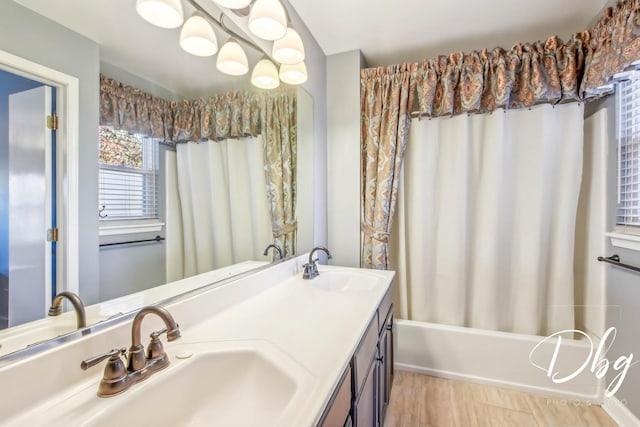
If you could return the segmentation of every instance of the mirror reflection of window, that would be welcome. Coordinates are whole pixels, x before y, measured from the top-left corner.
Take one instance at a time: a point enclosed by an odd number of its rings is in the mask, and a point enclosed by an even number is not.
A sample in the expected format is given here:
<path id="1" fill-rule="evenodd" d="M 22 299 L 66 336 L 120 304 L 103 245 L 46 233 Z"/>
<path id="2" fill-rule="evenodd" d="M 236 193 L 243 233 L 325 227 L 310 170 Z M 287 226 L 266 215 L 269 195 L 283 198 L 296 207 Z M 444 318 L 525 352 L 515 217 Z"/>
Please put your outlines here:
<path id="1" fill-rule="evenodd" d="M 104 126 L 99 126 L 99 219 L 107 221 L 113 220 L 158 219 L 157 191 L 158 169 L 158 144 L 154 139 Z"/>

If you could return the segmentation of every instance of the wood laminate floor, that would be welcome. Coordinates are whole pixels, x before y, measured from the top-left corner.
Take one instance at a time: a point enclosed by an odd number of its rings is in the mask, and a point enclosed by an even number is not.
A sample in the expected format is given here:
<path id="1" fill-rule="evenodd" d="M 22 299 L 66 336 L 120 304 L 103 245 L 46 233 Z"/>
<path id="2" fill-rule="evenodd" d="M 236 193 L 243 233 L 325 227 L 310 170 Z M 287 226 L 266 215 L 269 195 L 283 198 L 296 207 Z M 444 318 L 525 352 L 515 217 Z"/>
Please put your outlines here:
<path id="1" fill-rule="evenodd" d="M 384 427 L 533 427 L 613 427 L 618 426 L 601 407 L 575 401 L 537 395 L 496 387 L 434 377 L 396 370 L 390 401 L 385 420 Z"/>

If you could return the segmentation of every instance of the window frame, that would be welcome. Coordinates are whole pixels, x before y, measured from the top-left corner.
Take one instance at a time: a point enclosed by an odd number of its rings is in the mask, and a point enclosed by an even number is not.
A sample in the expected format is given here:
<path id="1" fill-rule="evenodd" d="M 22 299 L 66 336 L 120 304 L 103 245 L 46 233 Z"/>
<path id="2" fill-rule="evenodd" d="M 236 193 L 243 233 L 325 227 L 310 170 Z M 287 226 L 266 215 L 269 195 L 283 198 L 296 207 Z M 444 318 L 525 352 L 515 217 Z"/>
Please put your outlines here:
<path id="1" fill-rule="evenodd" d="M 103 163 L 98 158 L 98 173 L 100 176 L 101 170 L 108 170 L 116 172 L 132 173 L 139 174 L 146 180 L 149 175 L 153 176 L 154 182 L 152 185 L 155 192 L 155 197 L 153 203 L 155 206 L 155 217 L 144 216 L 121 218 L 99 219 L 99 236 L 112 236 L 139 233 L 156 232 L 160 232 L 165 225 L 161 218 L 159 199 L 160 176 L 160 151 L 158 146 L 159 142 L 149 138 L 151 141 L 148 147 L 153 147 L 153 153 L 143 152 L 143 157 L 151 155 L 153 164 L 153 173 L 138 171 L 134 168 Z M 100 205 L 100 193 L 101 189 L 99 183 L 98 188 L 99 209 Z M 98 143 L 100 147 L 100 139 Z"/>

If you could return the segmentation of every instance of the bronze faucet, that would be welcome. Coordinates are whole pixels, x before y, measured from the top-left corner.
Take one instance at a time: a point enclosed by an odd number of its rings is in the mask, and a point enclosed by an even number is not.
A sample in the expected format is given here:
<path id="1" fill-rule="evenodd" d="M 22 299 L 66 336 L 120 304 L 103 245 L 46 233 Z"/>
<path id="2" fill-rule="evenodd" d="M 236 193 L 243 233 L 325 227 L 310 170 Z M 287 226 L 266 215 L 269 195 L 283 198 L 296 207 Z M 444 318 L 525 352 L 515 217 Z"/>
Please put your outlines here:
<path id="1" fill-rule="evenodd" d="M 316 262 L 319 260 L 317 259 L 313 259 L 313 255 L 316 251 L 321 250 L 327 254 L 328 259 L 332 259 L 332 256 L 329 251 L 326 247 L 319 246 L 313 248 L 309 254 L 309 262 L 304 265 L 303 279 L 312 279 L 319 275 Z"/>
<path id="2" fill-rule="evenodd" d="M 126 369 L 121 357 L 126 353 L 125 349 L 114 349 L 106 353 L 86 360 L 81 363 L 81 368 L 85 370 L 109 357 L 97 394 L 101 397 L 109 397 L 121 393 L 134 384 L 145 379 L 153 373 L 166 367 L 170 362 L 159 337 L 166 332 L 168 341 L 173 341 L 180 338 L 179 326 L 168 311 L 160 306 L 148 306 L 141 309 L 134 318 L 132 326 L 132 344 L 128 351 L 128 361 Z M 151 333 L 151 341 L 145 356 L 144 347 L 141 343 L 141 324 L 144 317 L 149 313 L 157 314 L 164 322 L 167 328 Z"/>
<path id="3" fill-rule="evenodd" d="M 48 316 L 59 316 L 62 312 L 62 300 L 65 298 L 69 300 L 72 304 L 74 308 L 76 313 L 77 329 L 81 328 L 86 327 L 86 314 L 84 306 L 81 300 L 78 295 L 72 292 L 68 291 L 64 291 L 57 294 L 53 300 L 52 304 L 48 312 Z"/>
<path id="4" fill-rule="evenodd" d="M 132 344 L 129 349 L 127 370 L 131 374 L 138 373 L 148 375 L 167 366 L 170 362 L 165 354 L 158 336 L 166 332 L 168 341 L 173 341 L 181 337 L 178 325 L 168 311 L 164 308 L 160 306 L 148 306 L 141 309 L 134 318 L 132 326 Z M 164 321 L 166 328 L 151 334 L 152 340 L 149 347 L 148 357 L 145 358 L 144 347 L 141 343 L 141 324 L 144 317 L 151 313 L 156 314 Z M 148 374 L 141 371 L 149 371 Z"/>
<path id="5" fill-rule="evenodd" d="M 268 252 L 270 248 L 274 248 L 277 251 L 279 259 L 282 260 L 283 258 L 283 252 L 282 250 L 277 244 L 273 243 L 271 244 L 269 244 L 265 249 L 263 255 L 266 256 L 268 255 Z"/>

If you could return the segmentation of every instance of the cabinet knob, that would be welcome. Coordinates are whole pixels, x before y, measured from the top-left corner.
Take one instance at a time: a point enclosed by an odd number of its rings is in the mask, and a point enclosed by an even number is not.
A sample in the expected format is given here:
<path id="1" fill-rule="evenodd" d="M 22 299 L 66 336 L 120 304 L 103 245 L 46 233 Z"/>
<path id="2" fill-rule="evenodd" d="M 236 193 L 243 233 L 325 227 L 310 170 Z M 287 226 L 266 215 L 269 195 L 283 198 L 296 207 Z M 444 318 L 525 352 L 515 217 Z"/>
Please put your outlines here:
<path id="1" fill-rule="evenodd" d="M 384 363 L 384 355 L 383 355 L 377 358 L 377 360 L 378 362 L 383 363 Z"/>

